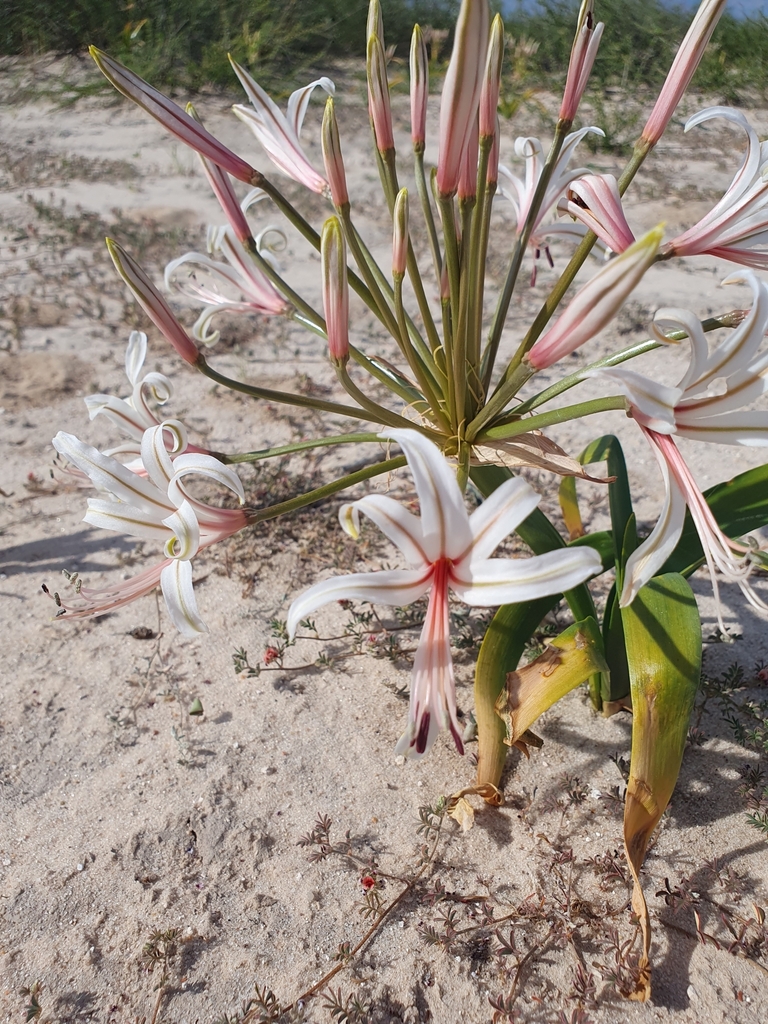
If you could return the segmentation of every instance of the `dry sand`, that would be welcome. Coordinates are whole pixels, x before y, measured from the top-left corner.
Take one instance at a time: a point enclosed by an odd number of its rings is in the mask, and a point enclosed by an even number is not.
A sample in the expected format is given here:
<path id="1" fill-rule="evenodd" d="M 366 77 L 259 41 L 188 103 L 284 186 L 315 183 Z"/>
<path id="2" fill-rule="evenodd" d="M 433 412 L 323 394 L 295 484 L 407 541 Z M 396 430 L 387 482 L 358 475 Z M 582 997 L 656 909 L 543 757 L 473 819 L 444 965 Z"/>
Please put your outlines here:
<path id="1" fill-rule="evenodd" d="M 419 857 L 418 809 L 472 782 L 472 758 L 459 758 L 443 736 L 421 764 L 403 763 L 392 751 L 404 724 L 413 629 L 399 632 L 400 653 L 390 660 L 382 648 L 337 660 L 330 668 L 290 668 L 354 650 L 351 641 L 298 642 L 281 670 L 235 675 L 232 654 L 243 647 L 255 667 L 294 594 L 333 569 L 375 568 L 396 557 L 370 529 L 359 546 L 345 540 L 336 521 L 337 500 L 210 551 L 195 561 L 198 601 L 211 634 L 190 641 L 177 636 L 154 595 L 95 621 L 54 621 L 40 586 L 61 587 L 60 569 L 78 570 L 90 585 L 136 573 L 157 553 L 81 524 L 86 496 L 53 471 L 51 436 L 62 428 L 104 448 L 121 440 L 103 419 L 89 424 L 82 397 L 93 392 L 127 393 L 122 362 L 129 329 L 146 325 L 113 272 L 101 239 L 108 229 L 159 278 L 163 262 L 187 249 L 203 249 L 206 225 L 222 218 L 192 155 L 134 107 L 106 94 L 61 106 L 58 81 L 83 75 L 77 66 L 8 63 L 2 72 L 0 183 L 0 544 L 0 1021 L 21 1022 L 30 999 L 21 989 L 41 982 L 42 1020 L 126 1023 L 152 1019 L 161 968 L 149 975 L 139 957 L 153 931 L 180 930 L 157 1020 L 185 1024 L 233 1015 L 259 984 L 288 1004 L 329 970 L 341 942 L 355 944 L 364 933 L 362 869 L 337 856 L 315 865 L 297 842 L 321 812 L 331 817 L 337 842 L 349 829 L 354 850 L 389 875 L 407 875 Z M 586 1005 L 593 1022 L 655 1021 L 744 1024 L 768 1019 L 767 950 L 758 964 L 733 955 L 717 904 L 744 915 L 768 901 L 768 846 L 745 819 L 737 769 L 755 758 L 736 744 L 726 723 L 705 711 L 703 743 L 688 749 L 677 789 L 642 874 L 655 928 L 653 1003 L 645 1006 L 623 1003 L 604 978 L 612 959 L 610 929 L 631 940 L 627 880 L 588 860 L 621 849 L 620 775 L 611 755 L 628 756 L 631 722 L 627 715 L 602 720 L 577 691 L 538 723 L 546 745 L 527 762 L 511 755 L 502 810 L 479 809 L 475 828 L 465 834 L 447 820 L 434 865 L 333 985 L 372 1007 L 375 1022 L 490 1022 L 490 998 L 509 991 L 520 960 L 517 1006 L 520 1021 L 569 1021 L 578 1004 L 573 975 L 580 961 L 596 981 L 597 1007 Z M 740 159 L 741 137 L 715 124 L 685 137 L 675 122 L 629 205 L 636 228 L 667 220 L 670 232 L 695 220 L 727 185 Z M 249 450 L 292 440 L 316 430 L 318 417 L 237 397 L 194 375 L 151 329 L 149 367 L 170 374 L 176 390 L 167 410 L 187 423 L 194 440 L 220 451 Z M 334 389 L 319 341 L 284 322 L 224 319 L 214 363 L 230 374 L 278 388 Z M 747 288 L 718 289 L 729 268 L 716 260 L 653 269 L 617 324 L 568 365 L 643 336 L 656 306 L 684 304 L 703 317 L 747 302 Z M 359 226 L 385 259 L 389 229 L 367 150 L 368 132 L 358 77 L 347 71 L 339 102 L 343 144 Z M 552 433 L 573 454 L 597 433 L 617 431 L 625 444 L 640 520 L 651 524 L 662 500 L 655 463 L 631 424 L 617 413 Z M 361 463 L 362 453 L 352 448 L 243 473 L 250 502 L 262 504 Z M 726 620 L 744 635 L 735 645 L 708 644 L 705 668 L 715 676 L 737 659 L 754 682 L 754 665 L 768 657 L 765 623 L 726 586 Z M 421 930 L 452 910 L 457 931 L 481 924 L 481 895 L 499 916 L 517 912 L 516 954 L 494 959 L 492 928 L 459 933 L 449 950 L 428 942 Z M 700 481 L 707 486 L 762 461 L 753 451 L 686 447 Z M 210 129 L 261 165 L 255 142 L 227 110 L 232 98 L 210 94 L 197 103 Z M 319 260 L 291 233 L 281 260 L 295 286 L 319 301 Z M 674 912 L 656 892 L 686 877 L 698 894 L 702 928 L 721 940 L 701 945 L 690 905 Z M 537 287 L 516 297 L 503 344 L 508 351 L 554 278 L 542 269 Z M 471 709 L 476 616 L 460 623 L 470 648 L 456 653 L 460 704 L 464 714 Z M 393 356 L 363 308 L 353 303 L 354 339 L 369 352 Z M 503 159 L 511 160 L 514 135 L 543 131 L 534 106 L 504 126 Z M 499 201 L 491 283 L 497 285 L 512 217 Z M 335 606 L 315 616 L 322 636 L 338 637 L 350 615 Z M 686 354 L 646 357 L 646 366 L 673 383 Z M 695 576 L 706 636 L 716 625 L 709 580 Z M 325 205 L 288 182 L 286 192 L 319 224 Z M 584 484 L 593 524 L 604 523 L 608 506 L 599 486 Z M 319 106 L 311 107 L 305 134 L 317 165 Z M 407 106 L 396 99 L 397 141 L 407 154 Z M 616 170 L 618 160 L 582 151 L 590 166 Z M 332 1011 L 316 998 L 306 1019 L 329 1022 Z M 552 510 L 555 483 L 534 474 Z M 759 132 L 768 131 L 768 112 L 750 112 Z M 410 479 L 402 472 L 389 486 L 410 494 Z M 725 872 L 718 883 L 706 865 L 715 857 Z M 389 880 L 381 895 L 389 901 L 403 886 Z M 203 702 L 202 718 L 187 713 L 195 697 Z M 344 425 L 327 418 L 320 429 L 336 433 Z"/>

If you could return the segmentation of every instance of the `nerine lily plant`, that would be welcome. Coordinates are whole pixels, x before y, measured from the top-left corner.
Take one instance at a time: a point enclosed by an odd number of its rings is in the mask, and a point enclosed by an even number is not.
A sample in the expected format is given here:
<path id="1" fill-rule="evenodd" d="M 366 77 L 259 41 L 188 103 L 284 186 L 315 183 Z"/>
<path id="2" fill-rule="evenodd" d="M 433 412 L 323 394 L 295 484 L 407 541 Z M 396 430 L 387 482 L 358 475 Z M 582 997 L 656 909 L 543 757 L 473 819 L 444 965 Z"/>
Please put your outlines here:
<path id="1" fill-rule="evenodd" d="M 369 494 L 341 507 L 342 527 L 356 537 L 362 512 L 401 550 L 405 568 L 323 579 L 295 598 L 287 615 L 290 634 L 307 614 L 338 596 L 399 606 L 430 595 L 413 671 L 409 718 L 396 750 L 423 757 L 444 727 L 464 752 L 456 714 L 448 613 L 450 595 L 473 606 L 498 607 L 478 657 L 475 694 L 480 759 L 474 789 L 491 805 L 503 803 L 500 781 L 507 749 L 541 745 L 531 728 L 540 714 L 573 687 L 587 682 L 596 710 L 633 709 L 632 757 L 625 818 L 626 853 L 636 882 L 633 906 L 643 926 L 644 950 L 632 998 L 650 997 L 650 927 L 638 875 L 650 836 L 669 801 L 679 769 L 701 662 L 701 625 L 687 576 L 706 561 L 714 582 L 734 579 L 757 610 L 767 610 L 748 578 L 763 556 L 749 532 L 768 523 L 768 467 L 755 470 L 702 494 L 675 441 L 677 434 L 708 444 L 768 444 L 768 414 L 749 407 L 765 392 L 768 287 L 750 270 L 728 278 L 751 286 L 753 307 L 702 321 L 687 309 L 659 309 L 648 341 L 622 349 L 537 391 L 536 375 L 588 343 L 610 324 L 645 274 L 659 261 L 706 253 L 762 270 L 768 260 L 768 155 L 742 114 L 719 107 L 691 118 L 689 128 L 715 116 L 728 118 L 747 132 L 748 154 L 724 198 L 698 224 L 666 243 L 661 225 L 636 239 L 622 208 L 622 198 L 667 127 L 722 13 L 725 0 L 702 1 L 641 136 L 619 179 L 570 166 L 581 138 L 600 126 L 573 127 L 603 33 L 591 0 L 582 1 L 553 140 L 517 139 L 514 152 L 525 161 L 522 174 L 498 164 L 502 129 L 497 111 L 503 70 L 504 28 L 485 0 L 463 0 L 440 97 L 438 165 L 427 167 L 425 148 L 430 69 L 423 33 L 415 26 L 410 55 L 410 165 L 396 148 L 380 2 L 370 0 L 366 61 L 373 156 L 392 223 L 391 265 L 377 263 L 359 230 L 347 180 L 332 81 L 323 77 L 291 95 L 285 114 L 244 67 L 232 64 L 248 100 L 234 111 L 253 133 L 275 170 L 327 200 L 328 217 L 313 224 L 268 175 L 209 134 L 192 106 L 183 109 L 95 47 L 91 55 L 113 85 L 197 153 L 227 222 L 210 233 L 210 254 L 189 253 L 170 263 L 164 280 L 203 307 L 191 336 L 141 265 L 114 241 L 107 243 L 116 268 L 151 321 L 188 365 L 217 383 L 259 400 L 301 406 L 350 420 L 349 432 L 253 453 L 214 454 L 190 445 L 184 425 L 158 412 L 170 396 L 170 381 L 154 373 L 140 379 L 147 339 L 132 334 L 126 365 L 133 393 L 127 400 L 93 395 L 87 406 L 120 426 L 130 441 L 104 454 L 63 432 L 53 442 L 82 482 L 98 489 L 85 517 L 93 525 L 160 542 L 165 557 L 133 579 L 99 590 L 81 587 L 53 596 L 66 617 L 99 614 L 161 585 L 173 623 L 187 635 L 206 629 L 192 589 L 191 558 L 206 545 L 408 464 L 421 515 L 380 494 Z M 336 372 L 340 396 L 328 399 L 242 383 L 214 368 L 212 316 L 245 312 L 289 318 L 315 335 Z M 602 435 L 578 455 L 566 453 L 545 436 L 548 425 L 625 410 L 657 456 L 665 494 L 659 522 L 644 542 L 638 536 L 619 439 Z M 318 446 L 354 444 L 371 453 L 369 466 L 277 505 L 249 509 L 235 465 Z M 543 253 L 552 234 L 576 243 L 575 250 L 511 355 L 500 356 L 512 295 L 531 284 L 523 266 Z M 318 309 L 290 285 L 273 252 L 281 229 L 256 222 L 266 209 L 283 217 L 320 256 L 323 303 Z M 612 530 L 588 534 L 579 513 L 575 481 L 600 460 L 607 463 Z M 497 191 L 514 206 L 515 221 L 506 271 L 488 304 L 487 254 Z M 623 365 L 644 352 L 683 342 L 691 346 L 691 367 L 678 383 L 652 381 Z M 349 324 L 349 289 L 355 292 L 396 343 L 401 364 L 380 358 Z M 568 538 L 537 508 L 539 497 L 514 471 L 528 464 L 561 475 L 560 499 Z M 525 642 L 564 595 L 575 621 L 532 665 L 518 667 Z M 301 143 L 304 116 L 315 88 L 327 94 L 321 133 L 323 167 L 315 167 Z M 198 473 L 235 493 L 241 507 L 220 510 L 193 498 L 184 481 Z M 565 405 L 560 396 L 597 375 L 613 394 Z M 512 530 L 534 551 L 529 560 L 490 556 Z M 611 570 L 616 580 L 599 616 L 588 582 Z M 568 291 L 599 239 L 602 264 L 573 295 Z M 466 500 L 469 488 L 482 503 L 469 515 Z M 382 440 L 403 452 L 380 459 Z M 241 203 L 232 179 L 252 189 Z M 706 336 L 722 331 L 711 351 Z"/>

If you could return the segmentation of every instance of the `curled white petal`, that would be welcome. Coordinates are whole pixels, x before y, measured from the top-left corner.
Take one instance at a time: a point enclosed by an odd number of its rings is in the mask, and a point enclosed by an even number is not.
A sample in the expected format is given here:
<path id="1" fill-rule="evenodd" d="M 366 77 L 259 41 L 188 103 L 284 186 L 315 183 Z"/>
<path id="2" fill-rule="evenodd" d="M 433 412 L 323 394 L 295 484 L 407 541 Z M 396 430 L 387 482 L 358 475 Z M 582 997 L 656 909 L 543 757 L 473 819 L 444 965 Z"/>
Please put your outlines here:
<path id="1" fill-rule="evenodd" d="M 193 587 L 191 562 L 174 558 L 160 573 L 160 582 L 167 609 L 172 622 L 179 632 L 186 636 L 192 636 L 208 632 L 208 628 L 203 621 L 199 613 Z"/>

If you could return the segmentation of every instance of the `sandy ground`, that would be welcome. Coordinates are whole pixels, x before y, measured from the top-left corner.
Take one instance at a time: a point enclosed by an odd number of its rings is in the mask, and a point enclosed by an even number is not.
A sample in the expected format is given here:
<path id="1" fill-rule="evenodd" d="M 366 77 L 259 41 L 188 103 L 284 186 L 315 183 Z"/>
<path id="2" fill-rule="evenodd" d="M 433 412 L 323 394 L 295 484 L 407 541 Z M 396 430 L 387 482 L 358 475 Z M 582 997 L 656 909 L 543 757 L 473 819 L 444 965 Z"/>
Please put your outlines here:
<path id="1" fill-rule="evenodd" d="M 121 440 L 103 419 L 89 424 L 82 397 L 93 392 L 128 393 L 122 364 L 129 329 L 146 325 L 113 272 L 101 240 L 111 232 L 159 278 L 163 263 L 186 249 L 204 249 L 206 224 L 222 219 L 192 156 L 138 110 L 105 94 L 68 104 L 60 80 L 80 81 L 76 65 L 10 65 L 0 79 L 0 416 L 3 456 L 0 467 L 0 1021 L 24 1021 L 30 986 L 40 982 L 41 1021 L 121 1022 L 160 1020 L 180 1024 L 221 1020 L 266 986 L 288 1005 L 332 968 L 340 943 L 355 945 L 368 928 L 361 877 L 373 857 L 384 875 L 406 877 L 420 858 L 419 809 L 471 782 L 473 769 L 442 737 L 426 761 L 404 764 L 392 751 L 405 722 L 410 657 L 417 632 L 384 608 L 378 640 L 301 641 L 267 672 L 235 674 L 232 654 L 241 647 L 257 667 L 294 594 L 332 569 L 376 568 L 396 557 L 369 529 L 355 546 L 338 530 L 336 500 L 212 550 L 195 561 L 198 601 L 211 634 L 191 641 L 177 636 L 154 595 L 95 621 L 55 621 L 40 586 L 61 587 L 60 569 L 77 570 L 92 584 L 133 574 L 157 553 L 81 524 L 86 497 L 53 468 L 52 434 L 62 428 L 104 448 Z M 621 775 L 614 758 L 629 756 L 630 718 L 599 719 L 577 691 L 539 721 L 545 745 L 529 762 L 510 756 L 503 809 L 479 811 L 475 828 L 464 834 L 446 818 L 433 863 L 332 987 L 372 1009 L 354 1019 L 382 1022 L 491 1022 L 491 999 L 516 987 L 516 1021 L 577 1021 L 580 1004 L 591 1021 L 757 1022 L 768 1018 L 765 947 L 751 961 L 730 953 L 726 925 L 768 901 L 768 846 L 745 819 L 737 769 L 751 759 L 723 720 L 704 709 L 701 742 L 687 752 L 679 784 L 642 875 L 655 927 L 653 1004 L 622 1002 L 609 980 L 618 948 L 633 937 L 621 843 Z M 671 232 L 696 220 L 728 184 L 740 158 L 741 138 L 715 124 L 685 137 L 675 123 L 629 202 L 634 226 L 646 229 L 664 218 Z M 148 366 L 171 375 L 176 391 L 167 409 L 187 424 L 194 439 L 218 451 L 248 450 L 295 440 L 319 427 L 317 416 L 236 397 L 190 372 L 151 329 Z M 215 365 L 248 381 L 336 394 L 319 342 L 283 321 L 228 319 Z M 653 269 L 616 324 L 567 366 L 643 336 L 657 306 L 684 304 L 703 317 L 747 302 L 747 288 L 718 289 L 728 269 L 716 260 Z M 338 102 L 343 144 L 359 227 L 385 259 L 389 230 L 367 151 L 368 131 L 358 78 L 348 72 Z M 652 523 L 662 500 L 654 461 L 630 423 L 617 413 L 552 432 L 574 454 L 598 432 L 622 434 L 641 522 Z M 243 472 L 250 502 L 262 505 L 361 464 L 361 451 L 341 450 Z M 726 620 L 743 634 L 740 643 L 707 645 L 706 671 L 714 677 L 738 660 L 750 686 L 768 651 L 765 623 L 725 587 Z M 228 111 L 231 98 L 211 94 L 197 103 L 211 130 L 260 165 L 264 162 L 247 132 Z M 761 461 L 752 451 L 685 448 L 703 486 L 726 478 Z M 459 702 L 464 715 L 472 709 L 472 669 L 480 620 L 457 607 Z M 281 261 L 295 287 L 319 301 L 319 260 L 290 232 Z M 337 853 L 316 864 L 299 842 L 320 813 L 332 818 L 335 843 L 348 833 L 357 862 Z M 536 288 L 516 296 L 503 345 L 509 350 L 554 278 L 543 269 Z M 371 354 L 394 355 L 363 308 L 353 302 L 354 339 Z M 542 132 L 541 115 L 532 104 L 504 126 L 503 158 L 512 161 L 514 135 Z M 165 975 L 141 953 L 155 932 L 178 929 Z M 512 214 L 498 203 L 490 292 L 498 285 Z M 350 633 L 350 613 L 334 606 L 315 616 L 321 637 Z M 684 352 L 646 357 L 646 367 L 674 383 Z M 318 224 L 325 214 L 324 202 L 288 182 L 285 191 Z M 716 624 L 708 579 L 695 577 L 706 636 Z M 593 524 L 604 523 L 608 506 L 598 485 L 584 485 Z M 305 131 L 310 154 L 319 166 L 319 106 L 312 106 Z M 698 893 L 682 906 L 657 894 L 665 881 Z M 500 957 L 494 929 L 508 942 L 510 923 L 489 926 L 483 907 L 497 919 L 512 914 L 514 941 Z M 397 141 L 407 154 L 407 102 L 395 103 Z M 310 1021 L 341 1019 L 318 997 L 306 1006 Z M 582 161 L 616 171 L 619 161 L 582 151 Z M 391 876 L 380 895 L 392 900 L 405 886 Z M 552 509 L 554 480 L 534 475 Z M 758 131 L 768 131 L 768 111 L 750 112 Z M 698 941 L 692 899 L 704 930 L 719 941 Z M 319 429 L 337 433 L 344 425 L 328 417 Z M 388 484 L 409 494 L 407 473 Z M 311 666 L 322 654 L 336 659 L 329 668 Z M 354 627 L 366 638 L 380 622 Z M 189 716 L 197 697 L 205 714 Z"/>

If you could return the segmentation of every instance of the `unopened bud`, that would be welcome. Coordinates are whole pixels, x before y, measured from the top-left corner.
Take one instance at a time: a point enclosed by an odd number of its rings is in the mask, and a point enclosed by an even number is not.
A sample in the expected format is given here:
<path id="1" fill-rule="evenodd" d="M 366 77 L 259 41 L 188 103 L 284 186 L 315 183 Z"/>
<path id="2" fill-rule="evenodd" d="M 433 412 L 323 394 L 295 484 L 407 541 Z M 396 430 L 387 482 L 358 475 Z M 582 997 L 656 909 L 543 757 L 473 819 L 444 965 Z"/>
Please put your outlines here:
<path id="1" fill-rule="evenodd" d="M 367 19 L 366 34 L 366 40 L 372 35 L 376 35 L 383 43 L 384 35 L 383 19 L 380 0 L 370 0 Z"/>
<path id="2" fill-rule="evenodd" d="M 155 325 L 183 359 L 193 365 L 197 362 L 199 355 L 197 347 L 173 313 L 166 301 L 156 289 L 138 263 L 114 240 L 107 238 L 106 242 L 108 250 L 118 272 L 133 293 L 139 303 Z"/>
<path id="3" fill-rule="evenodd" d="M 323 226 L 321 238 L 321 259 L 324 307 L 330 358 L 334 365 L 341 366 L 345 365 L 349 357 L 349 295 L 347 275 L 346 244 L 339 219 L 335 216 L 329 218 Z"/>
<path id="4" fill-rule="evenodd" d="M 441 105 L 439 154 L 437 173 L 437 187 L 442 196 L 451 196 L 456 193 L 466 146 L 477 116 L 488 44 L 490 12 L 487 0 L 462 0 L 455 32 L 454 46 L 443 90 Z"/>
<path id="5" fill-rule="evenodd" d="M 502 66 L 504 49 L 504 28 L 501 16 L 497 14 L 494 19 L 491 26 L 491 32 L 481 93 L 479 112 L 479 133 L 481 137 L 487 137 L 493 135 L 496 130 Z"/>
<path id="6" fill-rule="evenodd" d="M 92 45 L 88 51 L 103 74 L 118 91 L 141 107 L 180 140 L 225 170 L 237 179 L 255 185 L 261 177 L 257 171 L 220 142 L 177 105 L 130 70 Z"/>
<path id="7" fill-rule="evenodd" d="M 411 134 L 414 147 L 423 151 L 426 132 L 426 122 L 429 82 L 428 56 L 426 46 L 420 26 L 416 24 L 412 36 L 410 54 L 410 90 Z"/>
<path id="8" fill-rule="evenodd" d="M 408 246 L 409 203 L 408 198 L 408 192 L 406 188 L 402 188 L 396 198 L 393 213 L 393 254 L 392 271 L 395 278 L 401 278 L 405 275 Z"/>
<path id="9" fill-rule="evenodd" d="M 671 68 L 651 114 L 643 130 L 641 138 L 654 145 L 661 137 L 674 111 L 700 62 L 707 44 L 723 12 L 726 0 L 703 0 L 675 57 Z"/>
<path id="10" fill-rule="evenodd" d="M 369 35 L 367 50 L 367 70 L 369 101 L 369 111 L 372 121 L 377 148 L 381 154 L 394 149 L 394 142 L 385 51 L 381 40 L 376 34 Z"/>
<path id="11" fill-rule="evenodd" d="M 564 92 L 559 115 L 560 119 L 572 122 L 576 115 L 592 69 L 604 27 L 604 23 L 594 24 L 594 0 L 582 0 L 576 31 L 570 57 Z"/>
<path id="12" fill-rule="evenodd" d="M 349 201 L 345 171 L 342 155 L 337 121 L 335 115 L 334 100 L 330 97 L 326 103 L 322 126 L 322 148 L 324 163 L 334 205 L 337 209 L 347 205 Z"/>
<path id="13" fill-rule="evenodd" d="M 477 174 L 479 147 L 479 127 L 477 119 L 475 119 L 465 146 L 462 160 L 457 192 L 460 200 L 464 201 L 476 197 L 477 191 Z"/>
<path id="14" fill-rule="evenodd" d="M 614 317 L 655 259 L 663 236 L 663 225 L 659 225 L 642 237 L 598 272 L 594 278 L 582 287 L 551 329 L 539 338 L 526 356 L 532 368 L 539 370 L 552 365 L 560 359 L 574 351 L 604 328 Z"/>

